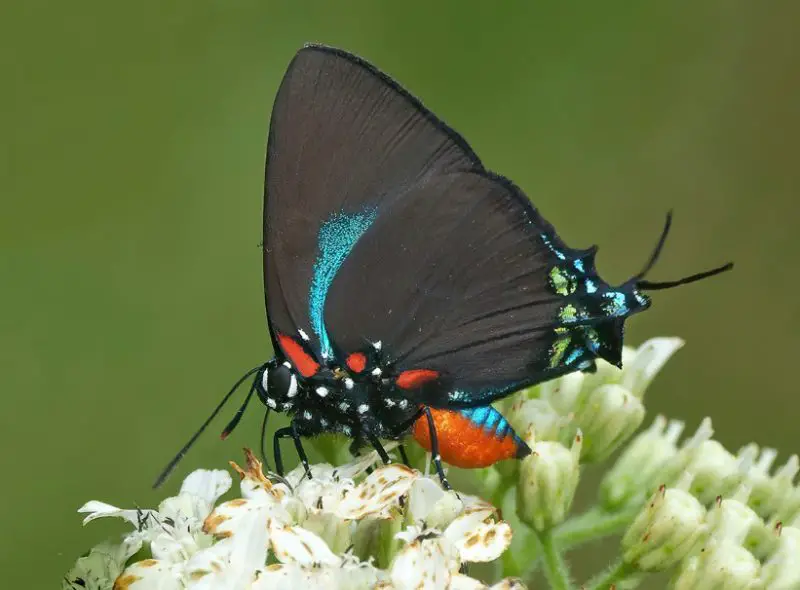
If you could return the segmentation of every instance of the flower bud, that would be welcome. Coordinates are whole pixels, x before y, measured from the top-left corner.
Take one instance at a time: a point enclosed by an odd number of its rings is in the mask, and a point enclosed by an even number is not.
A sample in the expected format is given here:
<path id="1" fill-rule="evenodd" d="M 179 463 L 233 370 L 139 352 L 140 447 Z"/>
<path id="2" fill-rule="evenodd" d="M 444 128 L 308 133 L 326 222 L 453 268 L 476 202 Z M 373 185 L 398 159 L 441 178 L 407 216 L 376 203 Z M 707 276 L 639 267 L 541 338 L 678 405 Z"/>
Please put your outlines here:
<path id="1" fill-rule="evenodd" d="M 709 533 L 715 541 L 728 541 L 734 544 L 743 545 L 753 529 L 763 525 L 761 519 L 746 503 L 750 490 L 745 486 L 741 486 L 733 498 L 719 499 L 713 509 L 708 512 L 706 521 L 709 527 Z"/>
<path id="2" fill-rule="evenodd" d="M 563 417 L 568 417 L 574 412 L 578 405 L 582 392 L 586 390 L 587 378 L 587 374 L 582 372 L 578 371 L 566 375 L 560 378 L 546 382 L 540 385 L 540 398 L 548 403 L 555 411 L 559 415 Z M 604 363 L 609 367 L 616 372 L 619 371 L 608 363 Z"/>
<path id="3" fill-rule="evenodd" d="M 660 337 L 649 339 L 636 349 L 632 360 L 623 359 L 624 364 L 620 384 L 638 398 L 642 398 L 646 389 L 655 376 L 672 356 L 676 352 L 684 345 L 684 340 L 674 337 Z"/>
<path id="4" fill-rule="evenodd" d="M 793 487 L 786 495 L 783 502 L 772 516 L 769 523 L 774 526 L 781 522 L 785 526 L 790 526 L 800 528 L 800 487 Z"/>
<path id="5" fill-rule="evenodd" d="M 580 431 L 569 449 L 557 442 L 549 441 L 538 442 L 533 446 L 532 453 L 522 461 L 520 468 L 520 478 L 517 488 L 517 514 L 522 521 L 538 531 L 546 530 L 562 522 L 569 511 L 579 479 L 579 460 L 582 443 Z"/>
<path id="6" fill-rule="evenodd" d="M 776 532 L 779 536 L 777 548 L 764 564 L 762 571 L 762 579 L 766 587 L 772 590 L 788 590 L 800 587 L 800 545 L 800 529 L 793 527 L 777 527 Z"/>
<path id="7" fill-rule="evenodd" d="M 650 494 L 659 483 L 658 476 L 664 464 L 677 453 L 677 442 L 684 428 L 684 422 L 674 420 L 669 422 L 662 416 L 657 416 L 651 426 L 633 439 L 604 477 L 600 489 L 600 500 L 606 510 L 613 511 L 630 502 L 642 500 Z"/>
<path id="8" fill-rule="evenodd" d="M 530 432 L 538 440 L 561 441 L 561 433 L 569 423 L 569 419 L 559 414 L 548 401 L 541 399 L 529 399 L 520 397 L 515 400 L 507 414 L 510 423 L 516 432 L 526 440 L 531 438 L 526 434 Z"/>
<path id="9" fill-rule="evenodd" d="M 695 498 L 686 491 L 690 483 L 691 476 L 686 474 L 675 488 L 660 487 L 640 512 L 624 535 L 622 541 L 623 559 L 626 564 L 642 571 L 663 571 L 687 556 L 704 536 L 707 530 L 705 509 Z"/>
<path id="10" fill-rule="evenodd" d="M 688 467 L 698 453 L 702 443 L 710 439 L 714 432 L 710 418 L 705 417 L 694 434 L 681 445 L 677 453 L 667 460 L 658 476 L 660 483 L 665 483 L 671 485 L 679 480 L 687 470 Z"/>
<path id="11" fill-rule="evenodd" d="M 585 462 L 596 462 L 604 460 L 631 436 L 641 424 L 644 418 L 645 412 L 642 402 L 625 388 L 619 385 L 610 384 L 599 387 L 588 393 L 575 415 L 575 422 L 584 434 L 584 443 L 581 460 Z"/>
<path id="12" fill-rule="evenodd" d="M 697 556 L 688 559 L 673 582 L 671 587 L 675 590 L 745 590 L 761 588 L 759 579 L 760 563 L 751 553 L 734 542 L 726 540 L 719 543 L 713 543 Z"/>
<path id="13" fill-rule="evenodd" d="M 770 471 L 777 456 L 777 451 L 770 448 L 762 448 L 757 460 L 753 466 L 748 472 L 746 480 L 752 491 L 749 502 L 750 506 L 763 518 L 768 518 L 774 513 L 780 510 L 792 494 L 794 477 L 800 469 L 800 465 L 797 455 L 793 455 L 774 475 L 770 475 Z M 757 447 L 751 443 L 740 452 L 746 453 Z"/>
<path id="14" fill-rule="evenodd" d="M 740 460 L 722 446 L 717 440 L 707 440 L 702 442 L 694 455 L 687 468 L 694 476 L 690 491 L 703 505 L 710 505 L 718 496 L 728 496 L 741 482 L 744 478 L 745 474 Z"/>

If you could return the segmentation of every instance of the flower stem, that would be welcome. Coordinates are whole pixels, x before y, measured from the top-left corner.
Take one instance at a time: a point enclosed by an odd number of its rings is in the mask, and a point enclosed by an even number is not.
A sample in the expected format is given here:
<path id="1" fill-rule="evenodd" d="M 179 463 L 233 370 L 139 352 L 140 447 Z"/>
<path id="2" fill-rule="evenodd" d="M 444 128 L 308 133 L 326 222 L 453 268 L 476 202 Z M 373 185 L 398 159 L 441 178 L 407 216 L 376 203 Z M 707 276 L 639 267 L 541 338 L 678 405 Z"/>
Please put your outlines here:
<path id="1" fill-rule="evenodd" d="M 556 545 L 554 537 L 551 531 L 538 532 L 535 537 L 538 541 L 540 548 L 544 573 L 551 590 L 570 590 L 573 588 L 569 568 L 560 550 Z"/>
<path id="2" fill-rule="evenodd" d="M 592 540 L 618 533 L 631 522 L 641 508 L 637 505 L 631 505 L 622 508 L 616 512 L 608 512 L 599 507 L 594 507 L 581 515 L 571 518 L 557 527 L 553 532 L 556 541 L 562 549 L 568 549 Z"/>
<path id="3" fill-rule="evenodd" d="M 638 585 L 639 581 L 635 579 L 635 570 L 630 566 L 622 561 L 619 561 L 600 574 L 593 578 L 582 587 L 588 590 L 606 590 L 624 585 L 625 588 L 632 588 Z"/>

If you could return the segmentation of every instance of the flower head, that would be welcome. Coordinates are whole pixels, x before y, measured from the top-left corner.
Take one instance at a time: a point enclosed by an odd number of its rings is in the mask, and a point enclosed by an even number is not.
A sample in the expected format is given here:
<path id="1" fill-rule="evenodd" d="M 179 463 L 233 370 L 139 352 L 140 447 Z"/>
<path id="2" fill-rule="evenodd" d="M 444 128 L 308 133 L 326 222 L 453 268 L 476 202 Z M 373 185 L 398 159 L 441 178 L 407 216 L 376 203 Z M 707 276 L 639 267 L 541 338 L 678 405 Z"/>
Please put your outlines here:
<path id="1" fill-rule="evenodd" d="M 522 461 L 517 489 L 517 512 L 521 520 L 537 530 L 546 530 L 563 521 L 571 505 L 579 479 L 579 464 L 582 442 L 581 434 L 579 431 L 569 449 L 560 443 L 551 441 L 536 442 L 532 447 L 532 453 Z"/>
<path id="2" fill-rule="evenodd" d="M 702 538 L 708 528 L 705 521 L 706 511 L 699 501 L 686 491 L 692 479 L 690 475 L 681 480 L 677 486 L 669 488 L 663 486 L 657 490 L 627 530 L 622 540 L 623 560 L 640 571 L 663 571 L 687 556 Z"/>
<path id="3" fill-rule="evenodd" d="M 337 468 L 324 464 L 312 466 L 312 477 L 297 469 L 283 478 L 268 477 L 253 454 L 246 450 L 246 467 L 230 463 L 240 477 L 240 497 L 214 505 L 231 484 L 230 476 L 224 471 L 196 471 L 186 479 L 179 494 L 162 502 L 157 510 L 125 510 L 100 502 L 88 502 L 80 511 L 88 513 L 85 522 L 106 516 L 123 517 L 136 527 L 120 544 L 103 544 L 79 560 L 65 579 L 65 588 L 80 587 L 143 590 L 156 587 L 166 589 L 280 588 L 315 587 L 331 590 L 336 588 L 415 587 L 419 580 L 452 582 L 452 587 L 483 588 L 483 584 L 458 571 L 463 563 L 495 560 L 511 544 L 511 526 L 495 518 L 495 508 L 478 498 L 441 489 L 438 479 L 429 478 L 404 465 L 384 465 L 367 474 L 366 470 L 378 460 L 376 452 Z M 131 557 L 142 548 L 144 554 L 132 564 Z M 506 587 L 517 587 L 511 579 Z M 376 556 L 383 569 L 372 561 Z M 410 562 L 419 566 L 409 570 Z"/>

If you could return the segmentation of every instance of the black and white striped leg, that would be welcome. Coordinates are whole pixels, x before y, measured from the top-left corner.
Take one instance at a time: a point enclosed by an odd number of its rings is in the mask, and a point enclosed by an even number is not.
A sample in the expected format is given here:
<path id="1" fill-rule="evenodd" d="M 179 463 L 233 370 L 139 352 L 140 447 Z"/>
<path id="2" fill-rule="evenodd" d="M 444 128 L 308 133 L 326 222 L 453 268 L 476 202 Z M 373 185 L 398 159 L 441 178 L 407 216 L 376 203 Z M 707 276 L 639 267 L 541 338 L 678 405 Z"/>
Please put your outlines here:
<path id="1" fill-rule="evenodd" d="M 425 405 L 423 411 L 428 423 L 432 457 L 436 471 L 440 478 L 442 485 L 445 490 L 451 490 L 452 488 L 445 475 L 441 462 L 438 438 L 433 418 L 429 408 Z"/>
<path id="2" fill-rule="evenodd" d="M 283 466 L 280 448 L 280 440 L 283 438 L 291 438 L 294 442 L 295 447 L 301 462 L 303 466 L 307 477 L 311 479 L 312 477 L 307 456 L 302 445 L 301 439 L 293 421 L 290 426 L 279 429 L 275 432 L 273 440 L 273 450 L 277 473 L 281 476 L 284 476 Z"/>

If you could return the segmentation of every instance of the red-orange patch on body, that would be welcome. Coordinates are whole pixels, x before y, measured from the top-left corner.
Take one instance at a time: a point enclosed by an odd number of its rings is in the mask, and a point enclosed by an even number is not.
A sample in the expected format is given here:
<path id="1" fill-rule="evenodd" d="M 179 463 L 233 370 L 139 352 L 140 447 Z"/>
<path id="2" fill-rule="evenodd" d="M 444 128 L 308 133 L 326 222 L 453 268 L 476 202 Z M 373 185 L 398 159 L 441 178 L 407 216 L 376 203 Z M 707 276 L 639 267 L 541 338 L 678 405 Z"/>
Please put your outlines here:
<path id="1" fill-rule="evenodd" d="M 312 356 L 307 353 L 299 343 L 290 337 L 283 334 L 278 334 L 278 339 L 281 347 L 290 361 L 302 376 L 306 377 L 310 377 L 317 373 L 319 369 L 319 365 Z"/>
<path id="2" fill-rule="evenodd" d="M 420 386 L 428 382 L 436 380 L 440 375 L 437 371 L 425 369 L 416 369 L 414 370 L 407 370 L 400 373 L 396 379 L 397 386 L 404 389 L 412 389 Z"/>
<path id="3" fill-rule="evenodd" d="M 500 438 L 485 430 L 457 411 L 430 408 L 436 430 L 441 458 L 445 462 L 456 467 L 469 468 L 487 467 L 501 460 L 517 457 L 518 445 L 510 434 Z M 426 416 L 424 414 L 413 424 L 412 433 L 415 440 L 429 452 L 431 448 L 429 428 Z"/>
<path id="4" fill-rule="evenodd" d="M 349 369 L 356 373 L 362 373 L 366 367 L 367 360 L 365 354 L 360 352 L 356 352 L 349 355 L 346 360 L 346 363 Z"/>

